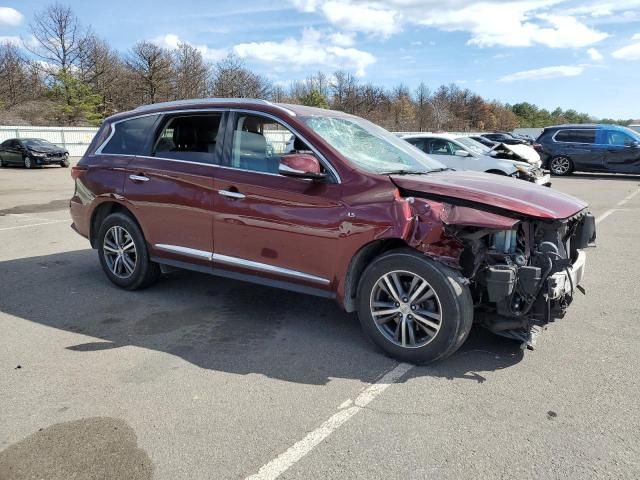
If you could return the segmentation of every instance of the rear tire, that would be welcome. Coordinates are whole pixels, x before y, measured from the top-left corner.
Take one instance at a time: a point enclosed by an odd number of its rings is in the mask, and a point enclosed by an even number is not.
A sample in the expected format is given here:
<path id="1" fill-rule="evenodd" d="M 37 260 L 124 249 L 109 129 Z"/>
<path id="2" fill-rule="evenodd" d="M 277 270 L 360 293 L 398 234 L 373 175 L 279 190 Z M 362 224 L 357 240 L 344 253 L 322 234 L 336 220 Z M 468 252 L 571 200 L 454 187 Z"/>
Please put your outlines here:
<path id="1" fill-rule="evenodd" d="M 572 163 L 571 159 L 565 156 L 557 156 L 549 159 L 549 169 L 552 174 L 556 176 L 564 176 L 569 175 L 573 172 L 574 168 L 573 161 Z"/>
<path id="2" fill-rule="evenodd" d="M 393 250 L 375 259 L 364 272 L 359 285 L 358 298 L 358 316 L 363 330 L 374 343 L 389 355 L 401 361 L 422 364 L 438 361 L 454 353 L 464 342 L 468 336 L 473 322 L 473 301 L 468 287 L 459 273 L 410 249 Z"/>
<path id="3" fill-rule="evenodd" d="M 158 264 L 150 260 L 147 245 L 143 235 L 137 223 L 128 215 L 121 213 L 113 213 L 104 220 L 99 229 L 97 241 L 98 255 L 103 269 L 108 278 L 116 285 L 127 290 L 143 289 L 157 281 L 160 275 L 160 268 Z"/>

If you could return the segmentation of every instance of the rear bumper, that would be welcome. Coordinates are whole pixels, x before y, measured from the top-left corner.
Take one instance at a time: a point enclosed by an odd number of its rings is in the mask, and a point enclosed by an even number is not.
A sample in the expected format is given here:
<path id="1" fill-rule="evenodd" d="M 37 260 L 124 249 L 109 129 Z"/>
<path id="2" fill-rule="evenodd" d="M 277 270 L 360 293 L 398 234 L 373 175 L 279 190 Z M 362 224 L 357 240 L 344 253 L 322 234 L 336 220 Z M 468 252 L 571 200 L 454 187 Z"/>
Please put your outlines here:
<path id="1" fill-rule="evenodd" d="M 586 258 L 586 254 L 583 250 L 579 250 L 577 259 L 572 266 L 567 268 L 568 271 L 557 272 L 548 278 L 548 295 L 551 300 L 560 299 L 567 295 L 572 295 L 574 290 L 581 282 L 584 276 Z"/>

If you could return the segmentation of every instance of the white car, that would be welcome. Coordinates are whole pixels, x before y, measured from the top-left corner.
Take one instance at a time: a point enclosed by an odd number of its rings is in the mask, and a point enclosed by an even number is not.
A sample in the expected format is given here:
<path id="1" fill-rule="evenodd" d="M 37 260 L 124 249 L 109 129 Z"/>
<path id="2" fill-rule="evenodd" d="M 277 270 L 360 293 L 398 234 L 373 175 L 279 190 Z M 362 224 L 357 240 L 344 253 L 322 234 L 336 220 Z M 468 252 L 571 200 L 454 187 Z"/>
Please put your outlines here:
<path id="1" fill-rule="evenodd" d="M 443 134 L 422 133 L 408 135 L 401 137 L 405 140 L 447 166 L 456 170 L 468 170 L 479 171 L 515 177 L 541 185 L 551 186 L 550 176 L 544 174 L 540 166 L 540 160 L 527 155 L 527 161 L 520 161 L 498 158 L 492 149 L 468 137 Z"/>

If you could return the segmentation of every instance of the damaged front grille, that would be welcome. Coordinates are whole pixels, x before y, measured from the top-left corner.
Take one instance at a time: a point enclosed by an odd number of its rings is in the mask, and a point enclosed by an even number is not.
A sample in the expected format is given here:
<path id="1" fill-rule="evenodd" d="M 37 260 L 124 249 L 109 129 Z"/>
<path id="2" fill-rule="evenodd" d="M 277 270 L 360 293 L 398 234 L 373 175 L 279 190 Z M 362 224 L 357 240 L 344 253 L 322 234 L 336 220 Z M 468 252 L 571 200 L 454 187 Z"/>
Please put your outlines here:
<path id="1" fill-rule="evenodd" d="M 464 253 L 461 259 L 464 268 L 469 274 L 481 323 L 495 333 L 521 340 L 532 348 L 532 326 L 543 325 L 556 318 L 561 317 L 572 300 L 574 291 L 577 286 L 573 284 L 574 275 L 571 270 L 578 259 L 581 250 L 595 242 L 595 221 L 592 215 L 584 211 L 573 217 L 560 221 L 549 222 L 530 220 L 521 221 L 508 230 L 488 233 L 484 236 L 468 235 Z"/>

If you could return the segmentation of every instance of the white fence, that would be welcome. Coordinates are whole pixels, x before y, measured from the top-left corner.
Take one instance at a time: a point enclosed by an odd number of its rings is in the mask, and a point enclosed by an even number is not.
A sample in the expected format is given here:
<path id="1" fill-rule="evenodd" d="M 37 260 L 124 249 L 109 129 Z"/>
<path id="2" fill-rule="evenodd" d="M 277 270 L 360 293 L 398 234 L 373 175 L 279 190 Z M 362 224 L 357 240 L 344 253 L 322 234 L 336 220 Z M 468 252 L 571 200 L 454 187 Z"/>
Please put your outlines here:
<path id="1" fill-rule="evenodd" d="M 98 129 L 96 128 L 74 127 L 51 127 L 29 126 L 0 126 L 0 142 L 12 138 L 40 138 L 65 148 L 69 151 L 70 156 L 82 156 L 88 147 Z"/>

